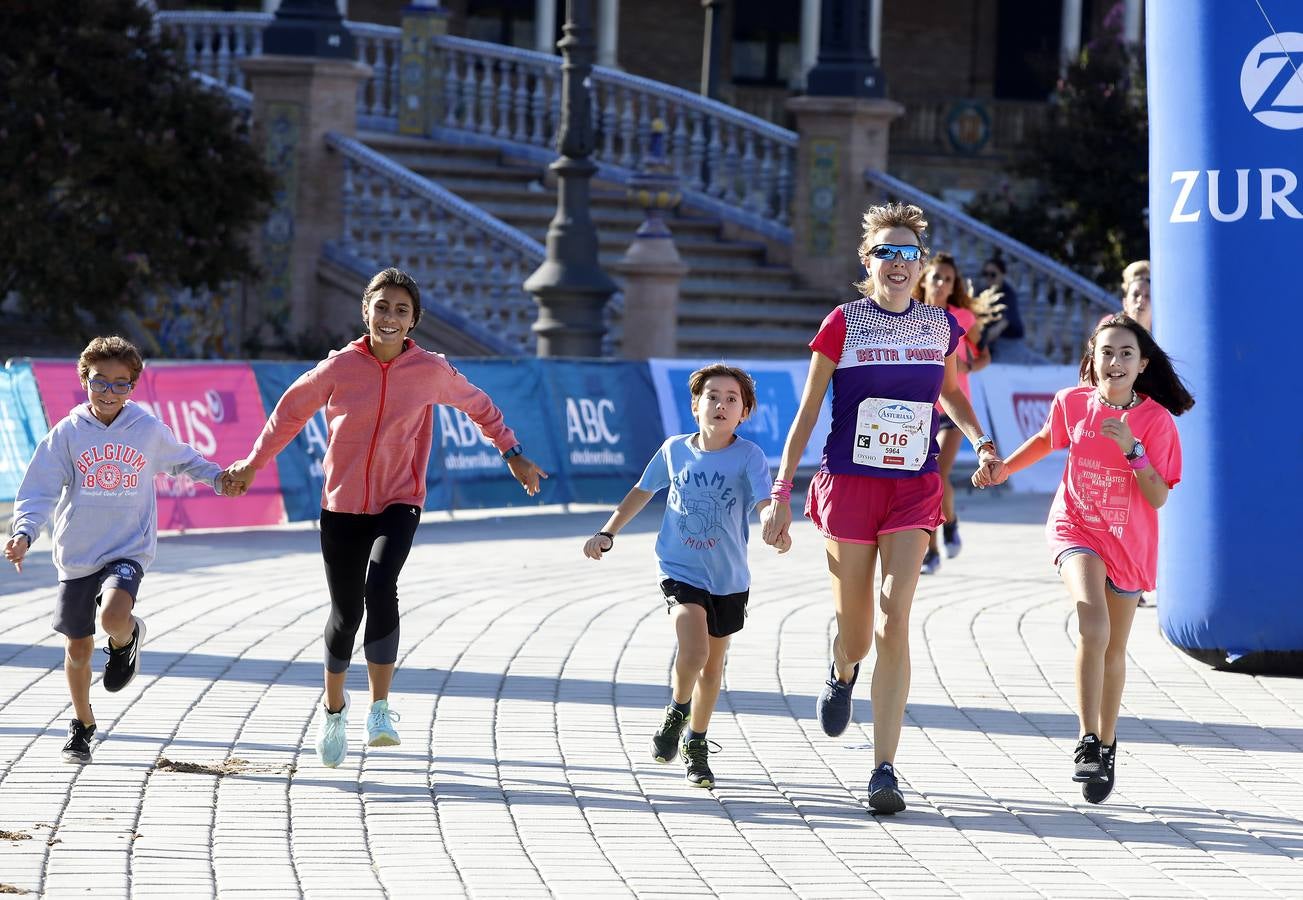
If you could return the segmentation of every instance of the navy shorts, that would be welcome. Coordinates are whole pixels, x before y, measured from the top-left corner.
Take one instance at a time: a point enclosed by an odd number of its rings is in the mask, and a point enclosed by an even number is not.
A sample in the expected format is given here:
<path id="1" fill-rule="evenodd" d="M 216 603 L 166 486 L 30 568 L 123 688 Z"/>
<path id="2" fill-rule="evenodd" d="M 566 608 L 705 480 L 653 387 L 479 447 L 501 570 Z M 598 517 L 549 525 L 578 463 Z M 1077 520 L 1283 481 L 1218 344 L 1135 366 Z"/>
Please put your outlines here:
<path id="1" fill-rule="evenodd" d="M 100 603 L 104 592 L 111 589 L 119 589 L 127 592 L 132 598 L 134 604 L 144 572 L 139 563 L 129 559 L 119 559 L 106 564 L 99 572 L 80 578 L 61 582 L 52 623 L 53 629 L 71 639 L 76 639 L 94 636 L 96 629 L 96 609 Z"/>
<path id="2" fill-rule="evenodd" d="M 699 587 L 672 579 L 664 579 L 660 586 L 666 601 L 668 613 L 675 605 L 692 604 L 702 606 L 706 612 L 708 631 L 711 637 L 720 638 L 729 636 L 744 628 L 749 591 L 723 595 L 714 595 Z"/>

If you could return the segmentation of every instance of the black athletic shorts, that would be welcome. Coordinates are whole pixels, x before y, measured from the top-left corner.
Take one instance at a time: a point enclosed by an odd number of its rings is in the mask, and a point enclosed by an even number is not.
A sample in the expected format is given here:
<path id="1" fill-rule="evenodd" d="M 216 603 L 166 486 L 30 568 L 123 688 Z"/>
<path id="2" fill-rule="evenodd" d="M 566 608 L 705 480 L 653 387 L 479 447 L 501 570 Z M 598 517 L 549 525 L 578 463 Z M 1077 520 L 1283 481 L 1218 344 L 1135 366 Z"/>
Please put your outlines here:
<path id="1" fill-rule="evenodd" d="M 667 604 L 667 612 L 677 604 L 695 604 L 705 608 L 709 635 L 718 638 L 729 636 L 741 630 L 745 621 L 749 591 L 723 595 L 714 595 L 699 587 L 672 579 L 664 579 L 660 585 Z"/>

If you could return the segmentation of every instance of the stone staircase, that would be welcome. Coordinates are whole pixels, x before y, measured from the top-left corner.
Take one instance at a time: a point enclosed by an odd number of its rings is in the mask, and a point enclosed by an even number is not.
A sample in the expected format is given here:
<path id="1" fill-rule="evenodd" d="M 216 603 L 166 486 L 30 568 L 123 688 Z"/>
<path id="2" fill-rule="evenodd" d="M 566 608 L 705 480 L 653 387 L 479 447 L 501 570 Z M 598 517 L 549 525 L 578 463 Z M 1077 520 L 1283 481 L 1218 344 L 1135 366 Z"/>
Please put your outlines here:
<path id="1" fill-rule="evenodd" d="M 678 326 L 678 355 L 686 357 L 725 358 L 805 358 L 808 344 L 828 310 L 844 299 L 801 287 L 791 267 L 775 262 L 762 237 L 741 233 L 736 225 L 726 229 L 719 219 L 684 206 L 667 219 L 683 261 L 691 268 L 682 283 Z M 368 146 L 418 174 L 433 181 L 541 243 L 556 209 L 555 190 L 548 180 L 545 165 L 505 156 L 501 151 L 373 132 L 358 135 Z M 593 180 L 591 214 L 598 231 L 600 261 L 609 269 L 624 254 L 643 215 L 628 203 L 622 186 Z"/>

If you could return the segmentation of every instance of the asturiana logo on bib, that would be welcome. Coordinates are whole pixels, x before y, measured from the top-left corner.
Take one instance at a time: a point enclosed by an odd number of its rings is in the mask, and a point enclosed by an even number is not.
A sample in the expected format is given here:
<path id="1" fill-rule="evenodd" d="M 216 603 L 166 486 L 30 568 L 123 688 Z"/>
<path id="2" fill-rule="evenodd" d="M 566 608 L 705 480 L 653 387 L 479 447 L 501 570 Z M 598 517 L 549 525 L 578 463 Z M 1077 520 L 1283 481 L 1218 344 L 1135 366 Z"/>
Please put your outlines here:
<path id="1" fill-rule="evenodd" d="M 879 417 L 883 420 L 895 424 L 906 424 L 912 422 L 915 418 L 915 414 L 908 407 L 901 404 L 893 404 L 883 407 L 879 413 Z"/>
<path id="2" fill-rule="evenodd" d="M 1243 100 L 1250 113 L 1261 123 L 1278 130 L 1295 130 L 1303 127 L 1303 33 L 1286 32 L 1270 35 L 1258 43 L 1245 58 L 1240 75 L 1240 87 Z"/>

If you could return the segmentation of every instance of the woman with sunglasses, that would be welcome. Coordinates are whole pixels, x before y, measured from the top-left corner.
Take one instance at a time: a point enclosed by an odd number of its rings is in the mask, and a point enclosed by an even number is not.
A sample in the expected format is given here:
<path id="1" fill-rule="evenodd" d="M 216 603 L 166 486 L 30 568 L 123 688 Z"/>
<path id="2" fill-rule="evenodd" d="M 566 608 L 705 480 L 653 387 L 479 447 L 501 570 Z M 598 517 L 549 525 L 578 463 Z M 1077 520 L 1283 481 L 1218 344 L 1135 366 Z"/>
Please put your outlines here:
<path id="1" fill-rule="evenodd" d="M 827 316 L 810 346 L 813 352 L 800 406 L 786 441 L 770 505 L 762 516 L 766 544 L 786 543 L 792 517 L 787 495 L 830 383 L 832 387 L 832 424 L 819 469 L 807 491 L 806 514 L 825 537 L 837 624 L 828 679 L 815 708 L 825 734 L 838 737 L 852 720 L 852 690 L 872 644 L 878 649 L 871 684 L 874 724 L 875 767 L 869 783 L 869 804 L 876 813 L 892 814 L 906 808 L 894 767 L 910 680 L 908 619 L 929 536 L 942 522 L 942 487 L 938 466 L 936 402 L 978 449 L 980 471 L 995 479 L 1004 469 L 992 439 L 985 434 L 957 381 L 955 352 L 965 331 L 948 311 L 911 299 L 922 273 L 925 252 L 921 240 L 928 224 L 918 206 L 893 203 L 869 208 L 864 217 L 860 257 L 870 275 L 858 285 L 862 298 L 838 306 Z M 875 566 L 881 570 L 881 593 L 874 598 Z"/>

